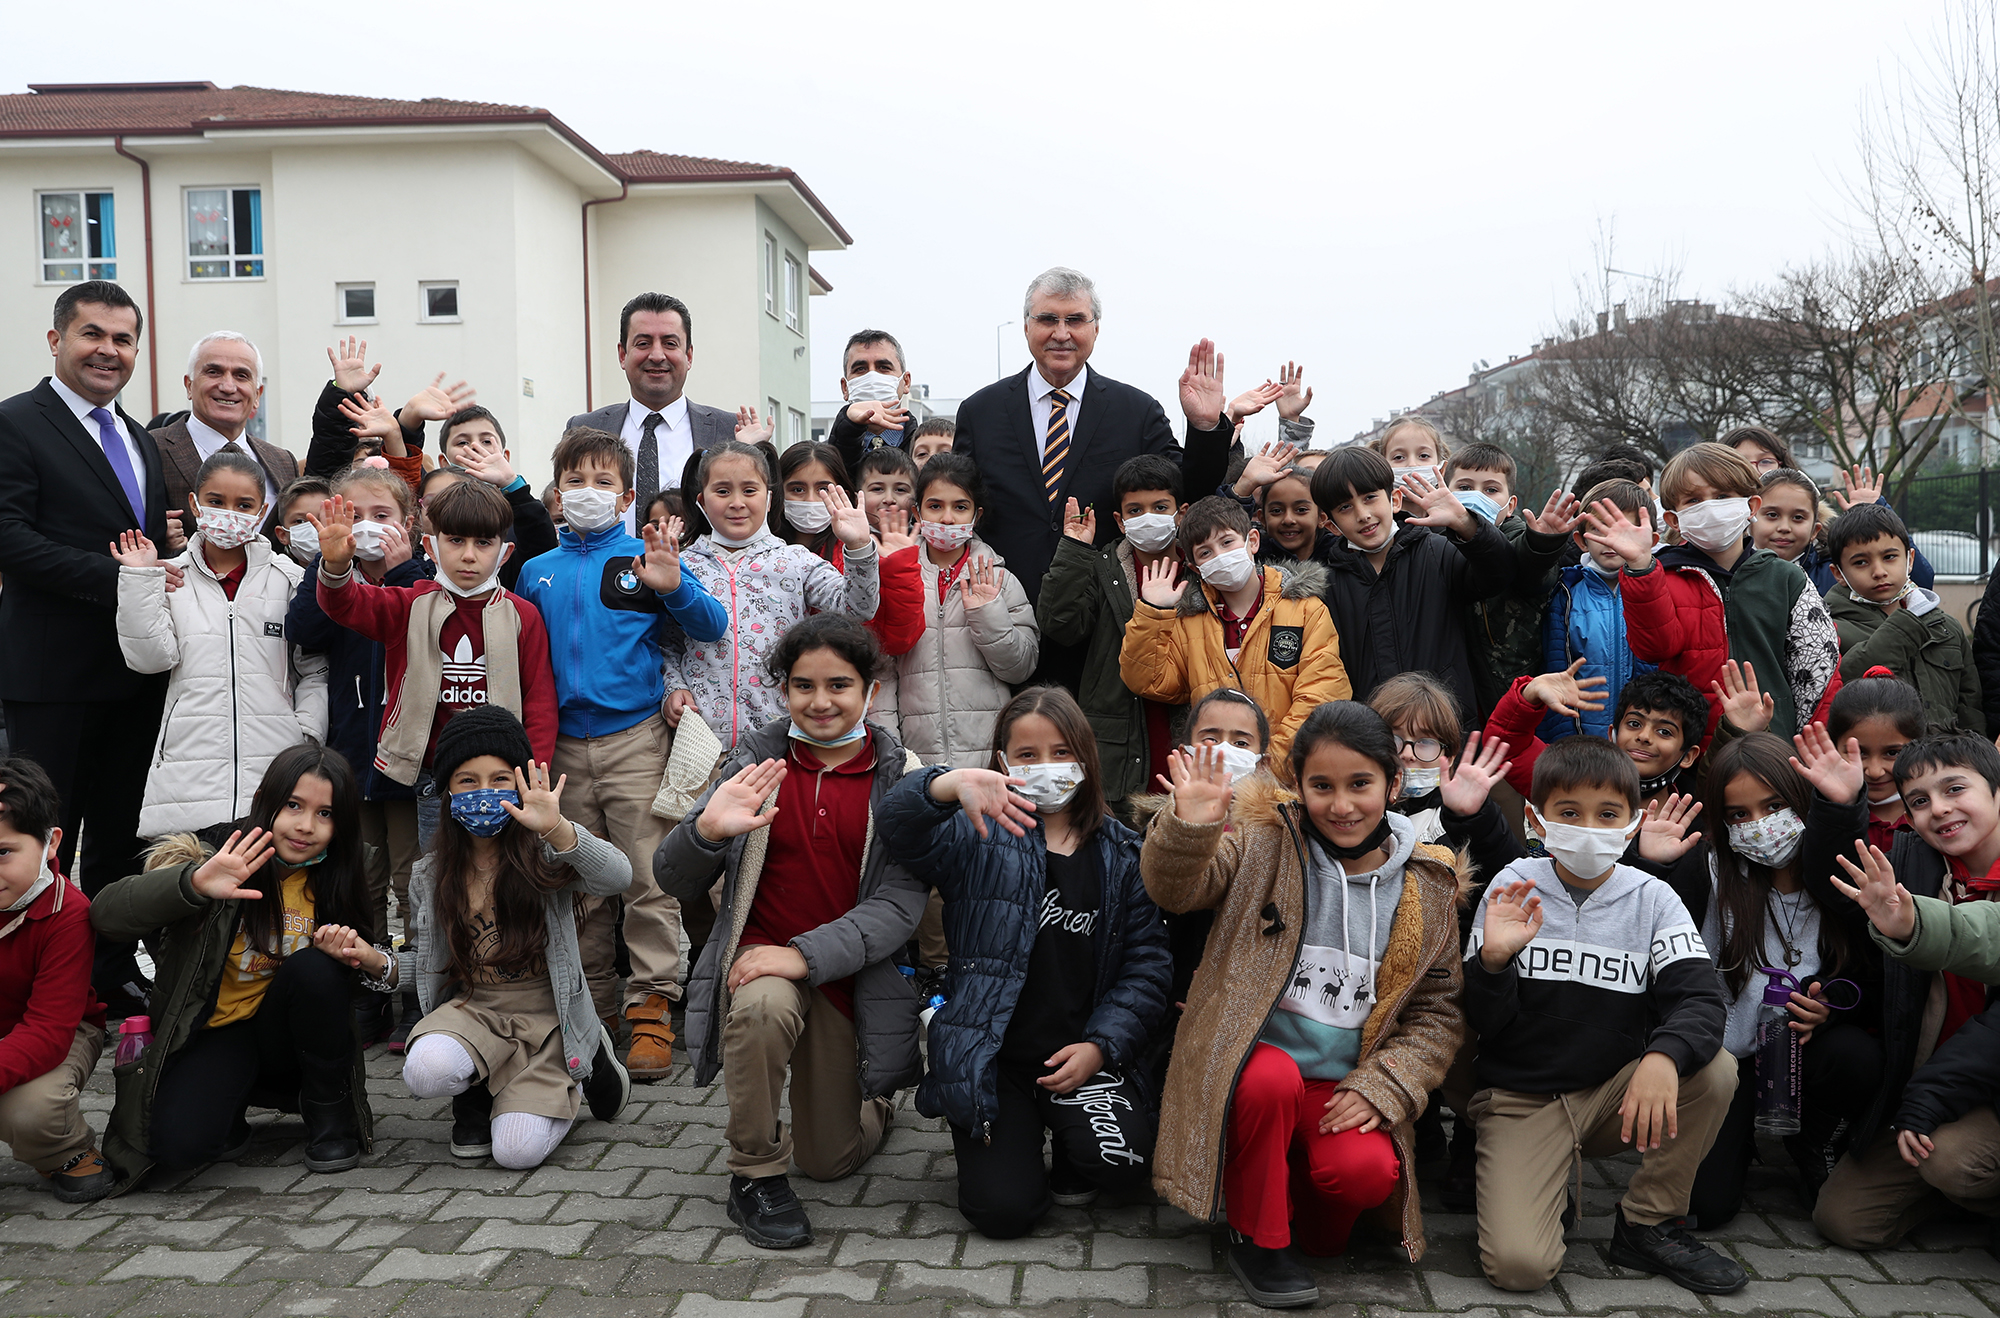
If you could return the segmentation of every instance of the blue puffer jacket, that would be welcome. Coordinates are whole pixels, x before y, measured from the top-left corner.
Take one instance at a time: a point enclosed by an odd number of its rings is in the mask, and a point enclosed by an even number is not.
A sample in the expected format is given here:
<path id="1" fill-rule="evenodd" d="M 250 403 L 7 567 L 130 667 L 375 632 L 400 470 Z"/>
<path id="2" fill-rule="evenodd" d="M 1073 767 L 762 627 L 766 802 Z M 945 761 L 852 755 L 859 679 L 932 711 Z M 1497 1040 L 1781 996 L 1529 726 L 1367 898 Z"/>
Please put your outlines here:
<path id="1" fill-rule="evenodd" d="M 997 1110 L 997 1055 L 1026 977 L 1046 878 L 1046 854 L 1039 830 L 1017 838 L 994 826 L 982 842 L 957 804 L 936 802 L 928 785 L 947 769 L 934 767 L 908 775 L 884 797 L 877 811 L 877 831 L 892 859 L 936 884 L 944 899 L 944 930 L 949 949 L 950 998 L 929 1025 L 928 1070 L 917 1091 L 916 1106 L 926 1116 L 942 1115 L 960 1130 L 986 1130 Z M 1141 1064 L 1166 1015 L 1172 968 L 1162 914 L 1146 893 L 1139 871 L 1140 836 L 1107 817 L 1091 843 L 1099 849 L 1103 914 L 1095 936 L 1097 998 L 1081 1039 L 1103 1049 L 1106 1069 L 1116 1073 Z"/>
<path id="2" fill-rule="evenodd" d="M 1633 676 L 1654 670 L 1656 666 L 1636 659 L 1628 644 L 1622 599 L 1616 586 L 1582 563 L 1562 567 L 1543 621 L 1543 673 L 1562 670 L 1579 657 L 1587 658 L 1577 678 L 1602 677 L 1608 679 L 1602 711 L 1586 712 L 1574 719 L 1550 712 L 1537 731 L 1544 743 L 1580 732 L 1610 738 L 1619 691 Z"/>
<path id="3" fill-rule="evenodd" d="M 314 559 L 289 607 L 285 624 L 286 639 L 292 644 L 325 653 L 329 659 L 327 743 L 345 757 L 356 772 L 364 801 L 414 800 L 415 791 L 373 768 L 382 720 L 385 679 L 385 649 L 382 644 L 331 621 L 317 601 L 318 558 Z M 435 566 L 420 555 L 390 568 L 380 584 L 403 587 L 434 578 Z"/>

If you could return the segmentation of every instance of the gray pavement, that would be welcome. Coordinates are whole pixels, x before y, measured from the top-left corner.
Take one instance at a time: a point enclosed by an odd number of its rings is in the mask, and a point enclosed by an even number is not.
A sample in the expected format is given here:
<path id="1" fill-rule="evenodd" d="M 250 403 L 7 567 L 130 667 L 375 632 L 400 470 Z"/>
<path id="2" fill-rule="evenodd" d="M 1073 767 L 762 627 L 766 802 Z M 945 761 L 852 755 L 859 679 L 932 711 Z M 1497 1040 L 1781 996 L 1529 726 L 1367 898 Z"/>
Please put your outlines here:
<path id="1" fill-rule="evenodd" d="M 447 1102 L 409 1099 L 398 1080 L 399 1060 L 377 1047 L 369 1056 L 377 1145 L 360 1170 L 332 1176 L 305 1171 L 297 1119 L 253 1111 L 257 1141 L 242 1165 L 214 1165 L 93 1206 L 62 1206 L 18 1163 L 0 1170 L 0 1315 L 468 1315 L 474 1318 L 665 1315 L 681 1318 L 976 1318 L 1015 1310 L 1058 1318 L 1110 1318 L 1132 1309 L 1229 1318 L 1260 1312 L 1244 1302 L 1206 1226 L 1154 1202 L 1053 1212 L 1031 1238 L 999 1243 L 973 1236 L 955 1210 L 954 1163 L 943 1123 L 919 1118 L 906 1095 L 884 1149 L 858 1175 L 827 1185 L 794 1178 L 818 1232 L 812 1248 L 782 1253 L 747 1246 L 723 1213 L 722 1092 L 689 1084 L 684 1063 L 669 1082 L 639 1087 L 620 1124 L 581 1123 L 546 1166 L 527 1174 L 451 1158 Z M 1390 1242 L 1363 1241 L 1321 1271 L 1322 1306 L 1350 1318 L 1439 1313 L 1632 1315 L 1761 1312 L 1875 1318 L 1905 1314 L 2000 1315 L 2000 1265 L 1985 1251 L 1985 1223 L 1952 1218 L 1921 1229 L 1904 1248 L 1867 1256 L 1825 1246 L 1806 1219 L 1789 1176 L 1754 1167 L 1750 1209 L 1716 1235 L 1754 1278 L 1742 1294 L 1710 1299 L 1605 1264 L 1611 1206 L 1633 1163 L 1628 1157 L 1587 1164 L 1584 1214 L 1558 1281 L 1532 1296 L 1496 1292 L 1478 1275 L 1471 1217 L 1430 1214 L 1430 1253 L 1413 1267 Z M 98 1130 L 110 1106 L 108 1056 L 85 1099 Z"/>

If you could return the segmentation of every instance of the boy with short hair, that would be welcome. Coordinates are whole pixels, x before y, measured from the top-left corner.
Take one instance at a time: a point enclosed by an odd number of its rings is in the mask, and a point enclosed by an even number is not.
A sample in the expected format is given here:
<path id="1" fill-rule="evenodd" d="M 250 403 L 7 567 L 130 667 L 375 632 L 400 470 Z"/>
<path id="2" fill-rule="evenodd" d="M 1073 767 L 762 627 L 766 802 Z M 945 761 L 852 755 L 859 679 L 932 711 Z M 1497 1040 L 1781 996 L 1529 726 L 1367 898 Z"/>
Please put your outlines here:
<path id="1" fill-rule="evenodd" d="M 61 839 L 61 803 L 47 773 L 33 761 L 17 757 L 0 761 L 0 1136 L 16 1159 L 37 1170 L 61 1203 L 89 1203 L 111 1193 L 116 1183 L 81 1112 L 79 1098 L 102 1052 L 106 1011 L 90 984 L 95 945 L 86 895 L 55 869 Z"/>
<path id="2" fill-rule="evenodd" d="M 654 880 L 652 857 L 670 827 L 650 810 L 665 772 L 671 735 L 664 721 L 663 632 L 670 616 L 690 640 L 713 643 L 728 630 L 728 615 L 691 574 L 680 571 L 677 520 L 642 526 L 643 540 L 625 531 L 624 516 L 634 498 L 634 455 L 619 435 L 579 426 L 566 433 L 552 455 L 566 528 L 558 548 L 531 561 L 519 576 L 520 594 L 548 620 L 560 719 L 551 771 L 567 778 L 562 804 L 566 817 L 620 848 L 633 863 L 632 885 L 623 896 L 624 934 L 632 965 L 621 1008 L 632 1035 L 624 1065 L 636 1082 L 663 1079 L 672 1064 L 671 1005 L 680 998 L 680 907 Z M 585 898 L 579 946 L 598 1014 L 615 1040 L 620 1012 L 614 964 L 617 910 L 608 898 Z"/>
<path id="3" fill-rule="evenodd" d="M 1586 545 L 1615 552 L 1623 564 L 1621 587 L 1629 642 L 1635 657 L 1686 676 L 1699 690 L 1710 691 L 1728 658 L 1752 665 L 1768 680 L 1785 673 L 1790 681 L 1770 683 L 1776 709 L 1769 730 L 1787 739 L 1824 715 L 1840 685 L 1838 637 L 1824 603 L 1802 570 L 1769 551 L 1756 549 L 1747 530 L 1761 502 L 1762 485 L 1754 469 L 1737 451 L 1715 443 L 1697 443 L 1677 454 L 1662 473 L 1659 490 L 1668 525 L 1679 530 L 1683 543 L 1655 551 L 1650 517 L 1635 524 L 1619 509 L 1601 504 L 1587 512 Z M 1712 701 L 1710 729 L 1721 714 L 1719 699 Z"/>
<path id="4" fill-rule="evenodd" d="M 1560 491 L 1552 492 L 1540 512 L 1518 512 L 1522 506 L 1514 491 L 1517 463 L 1504 449 L 1489 443 L 1473 443 L 1453 452 L 1444 466 L 1444 483 L 1467 509 L 1499 529 L 1513 547 L 1516 559 L 1513 580 L 1503 591 L 1473 605 L 1466 626 L 1476 702 L 1472 709 L 1474 723 L 1483 722 L 1514 679 L 1542 669 L 1542 618 L 1554 588 L 1568 534 L 1582 515 L 1576 498 Z"/>
<path id="5" fill-rule="evenodd" d="M 896 508 L 915 526 L 915 505 L 914 488 L 918 469 L 909 454 L 899 447 L 883 445 L 870 449 L 861 458 L 855 477 L 870 525 L 879 535 L 882 531 L 882 513 L 884 508 Z"/>
<path id="6" fill-rule="evenodd" d="M 1958 726 L 1978 733 L 1986 730 L 1981 683 L 1965 629 L 1940 604 L 1939 596 L 1911 581 L 1913 544 L 1906 527 L 1894 509 L 1880 504 L 1857 504 L 1835 518 L 1826 528 L 1827 552 L 1837 584 L 1823 597 L 1839 634 L 1842 680 L 1858 680 L 1871 666 L 1882 665 L 1922 694 L 1928 720 L 1938 727 Z"/>
<path id="7" fill-rule="evenodd" d="M 1683 774 L 1695 764 L 1705 748 L 1709 701 L 1679 674 L 1654 671 L 1635 676 L 1619 693 L 1608 726 L 1609 740 L 1630 759 L 1640 779 L 1643 803 L 1675 793 Z M 1538 758 L 1556 742 L 1544 743 L 1535 730 L 1545 716 L 1568 718 L 1603 699 L 1602 691 L 1578 670 L 1579 660 L 1564 668 L 1517 680 L 1496 707 L 1484 730 L 1486 742 L 1505 741 L 1511 766 L 1505 778 L 1524 796 L 1530 791 Z M 1755 714 L 1732 708 L 1732 714 L 1752 725 L 1738 731 L 1757 731 Z"/>
<path id="8" fill-rule="evenodd" d="M 1515 577 L 1515 549 L 1498 528 L 1474 515 L 1445 487 L 1412 475 L 1406 493 L 1383 455 L 1358 444 L 1335 449 L 1312 473 L 1311 495 L 1340 538 L 1327 549 L 1328 582 L 1323 596 L 1340 640 L 1341 658 L 1357 698 L 1365 700 L 1384 679 L 1404 671 L 1429 671 L 1451 686 L 1462 710 L 1478 707 L 1464 624 L 1468 607 L 1503 592 Z M 1410 504 L 1421 510 L 1399 526 L 1395 515 Z"/>
<path id="9" fill-rule="evenodd" d="M 1126 687 L 1149 700 L 1180 705 L 1223 685 L 1242 689 L 1263 708 L 1272 726 L 1268 760 L 1280 777 L 1288 779 L 1290 741 L 1309 712 L 1324 702 L 1349 698 L 1353 692 L 1341 660 L 1339 637 L 1320 594 L 1325 582 L 1325 569 L 1308 561 L 1289 567 L 1255 562 L 1259 534 L 1237 499 L 1211 495 L 1192 504 L 1181 517 L 1177 535 L 1179 561 L 1163 556 L 1138 573 L 1139 597 L 1119 650 L 1119 673 Z M 1181 582 L 1181 563 L 1200 575 Z"/>
<path id="10" fill-rule="evenodd" d="M 1618 862 L 1640 814 L 1639 780 L 1628 755 L 1600 737 L 1576 736 L 1551 745 L 1535 764 L 1529 824 L 1550 853 L 1515 861 L 1496 877 L 1479 904 L 1465 961 L 1466 1023 L 1478 1034 L 1477 1083 L 1470 1110 L 1478 1132 L 1478 1234 L 1481 1269 L 1495 1286 L 1516 1292 L 1540 1289 L 1560 1270 L 1564 1247 L 1565 1193 L 1578 1157 L 1602 1157 L 1636 1147 L 1643 1159 L 1617 1209 L 1609 1253 L 1612 1264 L 1658 1274 L 1699 1293 L 1730 1294 L 1747 1284 L 1740 1265 L 1690 1236 L 1682 1225 L 1693 1181 L 1735 1094 L 1738 1065 L 1722 1046 L 1726 1009 L 1720 978 L 1684 905 L 1665 882 Z"/>
<path id="11" fill-rule="evenodd" d="M 1990 944 L 1979 931 L 1995 925 L 1990 905 L 2000 893 L 2000 752 L 1981 734 L 1957 731 L 1912 740 L 1897 757 L 1893 771 L 1910 827 L 1896 832 L 1891 851 L 1860 847 L 1869 815 L 1858 762 L 1851 771 L 1852 787 L 1815 785 L 1847 813 L 1836 852 L 1850 884 L 1838 884 L 1877 928 L 1876 941 L 1887 953 L 1877 1000 L 1881 1016 L 1882 1080 L 1867 1115 L 1852 1131 L 1847 1153 L 1834 1165 L 1813 1209 L 1814 1225 L 1832 1243 L 1861 1251 L 1889 1247 L 1951 1202 L 1993 1219 L 2000 1216 L 2000 1121 L 1995 1115 L 1992 1062 L 2000 1009 L 1989 1009 Z M 1857 852 L 1867 859 L 1864 867 L 1845 859 Z"/>
<path id="12" fill-rule="evenodd" d="M 1587 543 L 1581 530 L 1572 536 L 1580 560 L 1559 569 L 1546 607 L 1537 672 L 1559 671 L 1580 660 L 1579 679 L 1603 678 L 1605 701 L 1616 702 L 1626 683 L 1639 674 L 1653 672 L 1655 665 L 1636 658 L 1627 639 L 1624 605 L 1620 587 L 1623 560 L 1612 550 Z M 1641 485 L 1629 480 L 1613 478 L 1589 487 L 1582 497 L 1586 509 L 1607 500 L 1637 525 L 1642 513 L 1650 517 L 1653 502 Z M 1542 722 L 1539 735 L 1549 743 L 1577 732 L 1610 737 L 1615 720 L 1602 709 L 1563 716 L 1552 712 Z"/>
<path id="13" fill-rule="evenodd" d="M 910 445 L 910 457 L 919 470 L 929 458 L 937 453 L 952 450 L 956 433 L 955 421 L 951 418 L 934 416 L 920 423 L 911 434 Z"/>
<path id="14" fill-rule="evenodd" d="M 475 705 L 497 703 L 522 719 L 538 761 L 551 760 L 555 749 L 558 701 L 544 622 L 535 606 L 500 586 L 500 568 L 515 546 L 502 539 L 513 520 L 512 506 L 494 487 L 477 480 L 462 480 L 431 492 L 426 505 L 426 548 L 436 567 L 436 578 L 396 587 L 372 584 L 355 574 L 354 506 L 338 496 L 327 504 L 327 514 L 313 518 L 322 546 L 315 597 L 328 619 L 385 645 L 387 701 L 373 766 L 398 783 L 416 785 L 434 756 L 437 736 L 452 715 Z"/>
<path id="15" fill-rule="evenodd" d="M 1185 701 L 1148 700 L 1127 685 L 1118 663 L 1139 594 L 1142 573 L 1176 557 L 1177 520 L 1184 511 L 1180 465 L 1156 453 L 1129 458 L 1114 474 L 1112 518 L 1122 536 L 1101 548 L 1094 543 L 1097 513 L 1069 501 L 1060 538 L 1035 607 L 1037 622 L 1045 636 L 1085 639 L 1086 649 L 1078 700 L 1098 740 L 1102 784 L 1107 801 L 1117 808 L 1129 797 L 1150 790 L 1155 773 L 1166 773 L 1166 755 L 1173 748 L 1172 721 Z"/>

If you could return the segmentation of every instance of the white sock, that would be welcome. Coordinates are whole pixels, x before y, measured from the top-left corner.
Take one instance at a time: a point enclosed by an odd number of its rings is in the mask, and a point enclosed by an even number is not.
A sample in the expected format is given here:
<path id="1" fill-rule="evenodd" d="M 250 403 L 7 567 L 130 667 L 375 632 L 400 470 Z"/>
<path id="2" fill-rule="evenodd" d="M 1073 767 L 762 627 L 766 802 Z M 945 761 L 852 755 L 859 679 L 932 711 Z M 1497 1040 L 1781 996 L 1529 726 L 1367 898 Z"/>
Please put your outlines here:
<path id="1" fill-rule="evenodd" d="M 509 1112 L 495 1116 L 492 1123 L 493 1159 L 502 1167 L 518 1170 L 532 1169 L 541 1165 L 563 1140 L 573 1125 L 573 1120 L 552 1118 L 534 1114 Z"/>
<path id="2" fill-rule="evenodd" d="M 414 1096 L 421 1098 L 435 1098 L 456 1096 L 467 1092 L 476 1076 L 476 1064 L 460 1042 L 443 1032 L 420 1035 L 406 1052 L 402 1075 L 406 1085 Z"/>

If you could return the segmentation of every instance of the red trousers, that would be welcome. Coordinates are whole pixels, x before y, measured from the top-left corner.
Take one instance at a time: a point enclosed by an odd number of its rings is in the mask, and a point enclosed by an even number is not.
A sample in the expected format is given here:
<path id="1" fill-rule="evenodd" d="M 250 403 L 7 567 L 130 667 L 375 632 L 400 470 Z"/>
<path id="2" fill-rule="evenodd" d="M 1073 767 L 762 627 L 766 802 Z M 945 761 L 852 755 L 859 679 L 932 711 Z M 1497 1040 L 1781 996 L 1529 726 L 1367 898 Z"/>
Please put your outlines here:
<path id="1" fill-rule="evenodd" d="M 1224 1182 L 1229 1227 L 1264 1248 L 1283 1248 L 1293 1242 L 1295 1221 L 1300 1252 L 1317 1257 L 1342 1253 L 1358 1215 L 1386 1201 L 1400 1177 L 1400 1160 L 1387 1128 L 1322 1135 L 1318 1126 L 1337 1087 L 1336 1082 L 1304 1079 L 1292 1057 L 1280 1048 L 1258 1042 L 1232 1096 Z"/>

